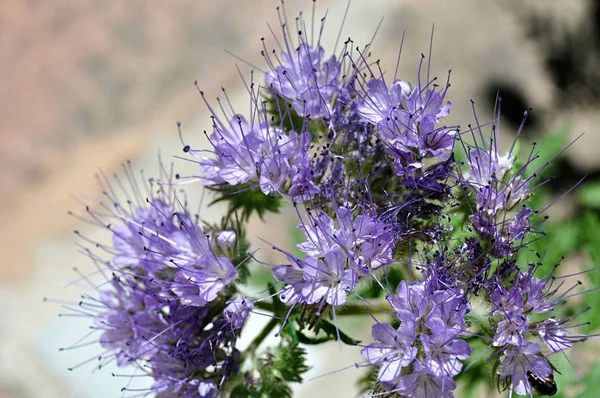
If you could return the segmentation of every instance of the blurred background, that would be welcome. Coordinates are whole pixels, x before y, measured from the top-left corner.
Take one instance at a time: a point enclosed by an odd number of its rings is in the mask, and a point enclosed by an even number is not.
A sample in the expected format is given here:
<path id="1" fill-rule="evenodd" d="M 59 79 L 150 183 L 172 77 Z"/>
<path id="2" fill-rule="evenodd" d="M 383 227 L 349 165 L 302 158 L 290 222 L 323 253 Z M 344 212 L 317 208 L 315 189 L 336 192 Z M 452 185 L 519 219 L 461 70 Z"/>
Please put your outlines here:
<path id="1" fill-rule="evenodd" d="M 161 0 L 2 0 L 0 18 L 0 295 L 4 316 L 0 318 L 0 398 L 41 397 L 107 397 L 118 396 L 124 381 L 103 370 L 91 376 L 89 366 L 70 372 L 66 369 L 94 356 L 99 347 L 73 352 L 58 352 L 86 332 L 85 320 L 59 318 L 60 306 L 42 302 L 43 297 L 77 301 L 78 289 L 68 284 L 79 277 L 72 269 L 91 270 L 89 260 L 77 252 L 72 231 L 85 228 L 66 212 L 79 209 L 74 197 L 99 196 L 93 175 L 100 169 L 107 174 L 118 172 L 125 159 L 152 176 L 159 151 L 164 160 L 193 173 L 193 166 L 172 156 L 181 153 L 175 122 L 181 119 L 185 136 L 189 142 L 207 145 L 202 133 L 211 123 L 193 81 L 214 98 L 214 88 L 225 87 L 240 113 L 249 108 L 236 63 L 246 78 L 251 68 L 223 50 L 229 51 L 252 64 L 262 66 L 260 37 L 271 38 L 267 22 L 277 29 L 276 0 L 165 1 Z M 600 2 L 592 0 L 503 1 L 457 0 L 450 2 L 427 0 L 371 0 L 352 3 L 342 35 L 364 46 L 371 38 L 382 16 L 386 17 L 372 47 L 373 59 L 380 59 L 385 69 L 394 70 L 402 33 L 407 32 L 398 77 L 414 81 L 421 52 L 427 54 L 434 23 L 432 73 L 445 80 L 448 69 L 452 69 L 450 100 L 454 103 L 448 123 L 466 125 L 474 121 L 470 100 L 475 100 L 479 121 L 490 119 L 498 91 L 503 99 L 503 133 L 509 143 L 528 106 L 534 108 L 523 133 L 526 140 L 544 142 L 550 134 L 565 134 L 565 144 L 584 131 L 585 135 L 554 165 L 554 192 L 563 192 L 588 173 L 592 188 L 581 194 L 572 194 L 553 209 L 555 219 L 571 225 L 569 239 L 577 241 L 580 230 L 571 222 L 596 214 L 600 199 L 594 183 L 600 180 L 600 111 Z M 357 396 L 352 381 L 361 372 L 353 369 L 311 381 L 297 390 L 297 397 Z M 343 368 L 361 359 L 358 351 L 346 347 L 341 355 L 335 344 L 311 353 L 311 378 Z M 317 0 L 317 17 L 328 11 L 325 47 L 331 50 L 346 7 L 346 0 Z M 266 226 L 255 220 L 251 235 L 282 245 L 290 245 L 279 221 L 274 225 L 268 217 Z M 600 351 L 589 348 L 571 355 L 584 373 Z M 573 243 L 570 261 L 576 266 L 591 262 L 590 255 Z M 368 341 L 370 326 L 355 322 L 356 335 Z M 311 0 L 297 0 L 310 16 Z M 296 1 L 288 2 L 290 16 L 297 11 Z M 211 211 L 206 217 L 217 220 L 219 212 Z M 294 226 L 293 216 L 287 215 L 287 225 Z"/>

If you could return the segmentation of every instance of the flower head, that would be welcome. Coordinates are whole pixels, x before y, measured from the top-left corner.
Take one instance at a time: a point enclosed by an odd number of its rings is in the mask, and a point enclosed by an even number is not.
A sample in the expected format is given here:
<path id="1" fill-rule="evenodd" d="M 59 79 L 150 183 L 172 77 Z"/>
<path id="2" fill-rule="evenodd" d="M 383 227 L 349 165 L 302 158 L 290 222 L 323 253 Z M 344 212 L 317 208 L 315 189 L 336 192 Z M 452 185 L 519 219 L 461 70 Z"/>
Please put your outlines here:
<path id="1" fill-rule="evenodd" d="M 325 50 L 320 46 L 312 47 L 305 42 L 301 42 L 298 47 L 293 50 L 289 47 L 294 45 L 288 42 L 288 37 L 285 35 L 286 49 L 281 52 L 281 65 L 273 64 L 269 57 L 265 57 L 272 70 L 266 74 L 266 86 L 276 94 L 291 101 L 297 114 L 301 116 L 309 116 L 313 118 L 331 118 L 332 107 L 331 102 L 333 96 L 338 89 L 338 79 L 341 69 L 341 65 L 333 54 L 325 60 Z M 304 39 L 300 32 L 300 42 Z"/>

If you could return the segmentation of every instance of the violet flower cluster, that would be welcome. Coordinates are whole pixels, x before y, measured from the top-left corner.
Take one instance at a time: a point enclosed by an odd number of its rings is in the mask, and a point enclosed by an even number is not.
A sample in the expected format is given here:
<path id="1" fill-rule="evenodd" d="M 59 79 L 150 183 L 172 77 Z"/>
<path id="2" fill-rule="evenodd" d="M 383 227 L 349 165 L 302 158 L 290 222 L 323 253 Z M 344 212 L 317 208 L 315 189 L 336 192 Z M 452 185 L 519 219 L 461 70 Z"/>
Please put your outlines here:
<path id="1" fill-rule="evenodd" d="M 153 381 L 141 394 L 160 397 L 291 396 L 288 383 L 299 382 L 307 369 L 302 346 L 336 340 L 358 347 L 365 361 L 358 364 L 371 374 L 366 396 L 433 398 L 454 396 L 459 379 L 474 366 L 490 367 L 494 384 L 513 393 L 550 395 L 557 391 L 551 358 L 589 337 L 577 332 L 577 313 L 561 311 L 573 289 L 555 270 L 543 275 L 543 261 L 530 263 L 523 254 L 531 241 L 539 239 L 544 215 L 529 206 L 544 165 L 534 167 L 535 149 L 524 159 L 519 152 L 521 126 L 508 152 L 500 151 L 500 106 L 488 136 L 478 124 L 465 130 L 444 124 L 452 105 L 447 99 L 450 78 L 440 87 L 423 67 L 424 56 L 416 73 L 400 79 L 369 59 L 370 44 L 361 49 L 349 39 L 338 49 L 325 50 L 321 35 L 308 34 L 302 15 L 291 21 L 280 8 L 281 34 L 275 36 L 275 50 L 263 39 L 266 70 L 246 83 L 251 112 L 245 116 L 234 111 L 223 89 L 215 106 L 201 90 L 213 123 L 204 148 L 184 144 L 183 150 L 199 167 L 199 176 L 182 176 L 161 170 L 160 178 L 140 181 L 126 165 L 126 182 L 98 177 L 106 199 L 86 207 L 85 221 L 110 231 L 113 244 L 100 244 L 79 234 L 94 250 L 82 245 L 103 280 L 71 310 L 91 318 L 102 352 L 98 367 L 114 361 L 118 367 L 133 367 Z M 285 207 L 296 212 L 303 237 L 297 248 L 272 247 L 284 260 L 280 263 L 265 262 L 246 242 L 248 218 Z M 209 225 L 191 213 L 181 184 L 197 181 L 230 207 L 221 224 Z M 362 344 L 340 329 L 338 319 L 347 315 L 362 315 L 371 324 L 372 341 Z M 244 329 L 249 314 L 269 320 L 260 333 Z M 282 341 L 277 348 L 262 348 L 264 338 L 275 333 Z M 237 347 L 242 331 L 256 336 L 245 350 Z M 264 264 L 272 276 L 264 280 Z"/>
<path id="2" fill-rule="evenodd" d="M 108 229 L 112 236 L 112 245 L 106 246 L 95 244 L 101 253 L 84 250 L 97 266 L 102 280 L 97 286 L 95 295 L 84 295 L 78 305 L 77 311 L 93 318 L 93 330 L 98 333 L 98 341 L 104 351 L 98 359 L 100 367 L 113 361 L 120 367 L 135 365 L 154 380 L 149 390 L 159 397 L 216 397 L 219 389 L 230 376 L 238 372 L 240 353 L 235 347 L 238 334 L 253 306 L 252 301 L 237 293 L 233 283 L 239 275 L 239 263 L 234 265 L 238 235 L 232 230 L 217 230 L 199 226 L 199 220 L 189 213 L 187 205 L 176 199 L 171 190 L 158 186 L 151 180 L 146 186 L 146 198 L 142 199 L 141 185 L 128 165 L 125 169 L 131 188 L 122 193 L 128 198 L 124 203 L 120 201 L 115 187 L 102 175 L 97 178 L 106 198 L 94 206 L 86 206 L 86 221 Z M 76 232 L 85 242 L 91 240 Z"/>

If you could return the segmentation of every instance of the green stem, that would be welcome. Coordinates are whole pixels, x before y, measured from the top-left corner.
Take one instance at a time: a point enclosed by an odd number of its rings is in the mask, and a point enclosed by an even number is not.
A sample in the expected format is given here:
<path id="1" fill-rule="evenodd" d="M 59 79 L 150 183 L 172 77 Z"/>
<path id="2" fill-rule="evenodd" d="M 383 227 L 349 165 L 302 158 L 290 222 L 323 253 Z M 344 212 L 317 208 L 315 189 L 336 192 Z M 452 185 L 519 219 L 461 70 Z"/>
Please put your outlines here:
<path id="1" fill-rule="evenodd" d="M 265 326 L 262 330 L 254 339 L 248 347 L 246 353 L 251 356 L 254 356 L 256 351 L 260 345 L 268 336 L 272 330 L 276 327 L 280 320 L 276 318 L 272 318 Z"/>
<path id="2" fill-rule="evenodd" d="M 367 315 L 370 313 L 384 313 L 388 312 L 393 313 L 394 311 L 386 299 L 375 299 L 367 303 L 347 303 L 336 309 L 336 315 L 343 316 Z M 272 304 L 264 301 L 259 301 L 254 304 L 256 308 L 257 308 L 274 313 L 274 308 Z"/>
<path id="3" fill-rule="evenodd" d="M 394 313 L 394 311 L 389 303 L 386 299 L 374 299 L 367 304 L 365 303 L 348 303 L 342 306 L 338 309 L 336 309 L 336 315 L 341 316 L 366 315 L 376 313 Z"/>

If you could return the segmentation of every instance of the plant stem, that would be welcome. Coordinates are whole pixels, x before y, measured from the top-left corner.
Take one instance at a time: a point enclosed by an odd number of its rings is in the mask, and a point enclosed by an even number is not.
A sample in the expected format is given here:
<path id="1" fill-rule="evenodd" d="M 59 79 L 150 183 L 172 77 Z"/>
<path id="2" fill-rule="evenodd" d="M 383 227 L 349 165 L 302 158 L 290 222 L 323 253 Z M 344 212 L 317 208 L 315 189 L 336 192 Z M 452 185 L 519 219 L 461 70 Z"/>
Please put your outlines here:
<path id="1" fill-rule="evenodd" d="M 370 313 L 393 313 L 394 311 L 386 299 L 375 299 L 367 303 L 363 302 L 357 303 L 347 303 L 336 309 L 336 315 L 343 316 L 363 315 L 367 315 Z M 272 304 L 264 301 L 259 301 L 254 304 L 256 308 L 257 308 L 274 313 L 274 308 Z"/>
<path id="2" fill-rule="evenodd" d="M 341 316 L 366 315 L 376 313 L 394 313 L 394 311 L 391 307 L 389 303 L 386 299 L 376 299 L 366 303 L 363 302 L 359 303 L 348 303 L 342 306 L 336 310 L 336 315 Z"/>

